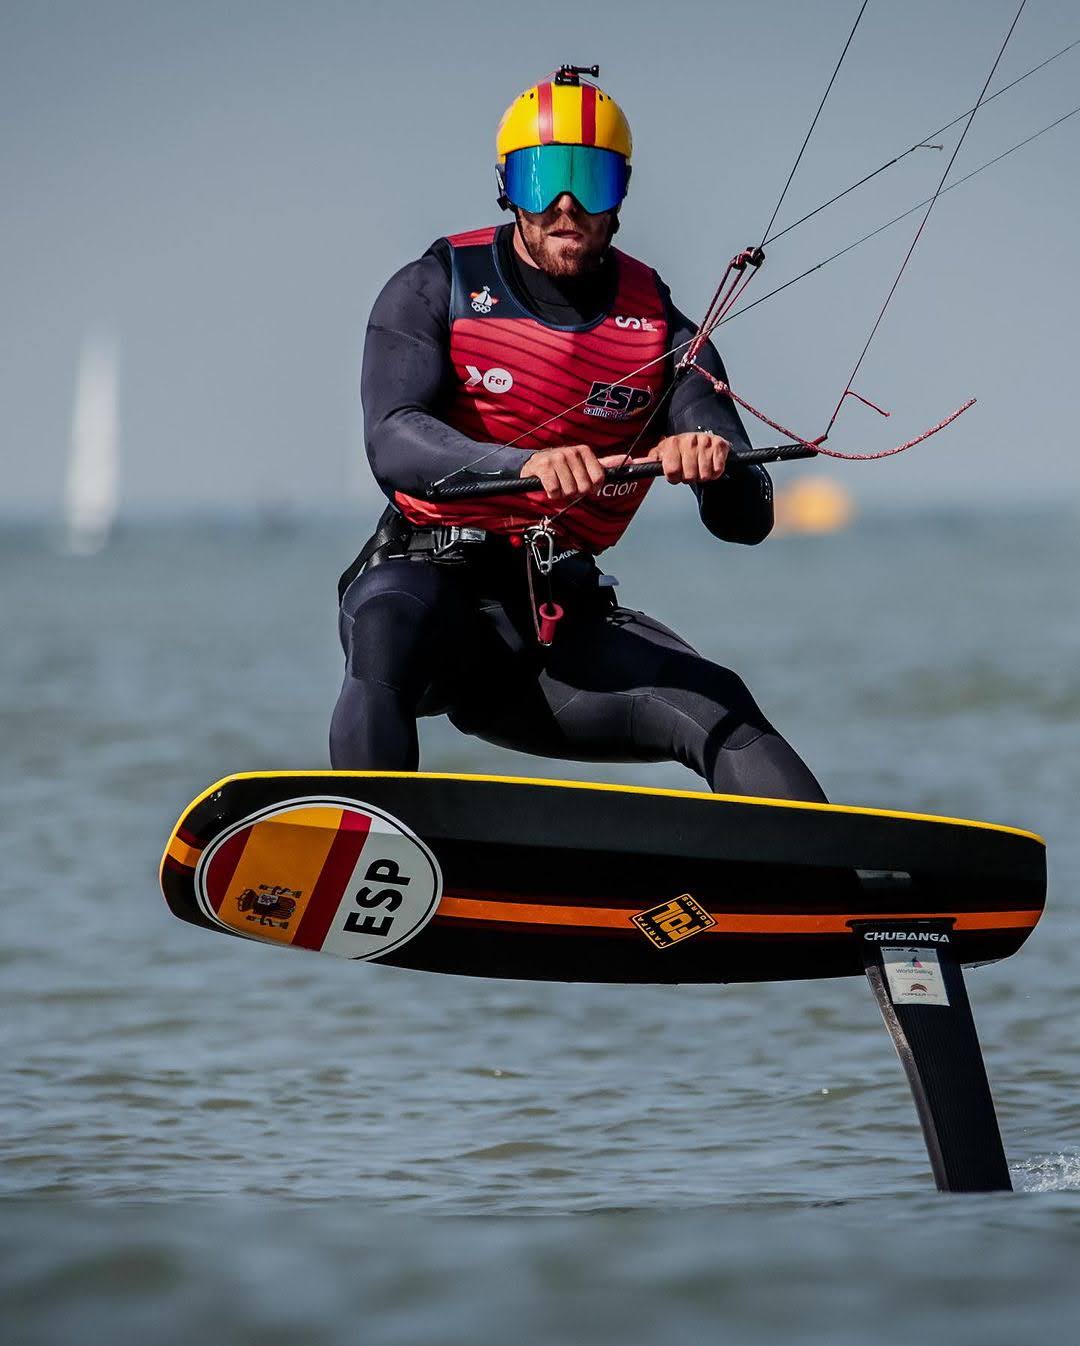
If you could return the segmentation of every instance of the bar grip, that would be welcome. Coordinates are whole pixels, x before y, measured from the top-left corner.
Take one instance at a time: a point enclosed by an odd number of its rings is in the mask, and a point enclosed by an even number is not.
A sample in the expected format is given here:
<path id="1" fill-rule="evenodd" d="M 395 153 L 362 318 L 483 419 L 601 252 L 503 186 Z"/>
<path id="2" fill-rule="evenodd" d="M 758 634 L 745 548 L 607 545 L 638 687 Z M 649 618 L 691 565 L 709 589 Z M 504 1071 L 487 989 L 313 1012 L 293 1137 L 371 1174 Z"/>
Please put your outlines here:
<path id="1" fill-rule="evenodd" d="M 534 491 L 542 488 L 538 478 L 516 476 L 511 473 L 500 473 L 438 483 L 428 488 L 426 498 L 433 501 L 445 501 Z M 728 459 L 746 465 L 763 464 L 816 457 L 816 451 L 800 443 L 786 443 L 739 452 Z M 623 482 L 652 478 L 662 475 L 662 465 L 655 461 L 631 463 L 604 471 L 606 482 Z"/>

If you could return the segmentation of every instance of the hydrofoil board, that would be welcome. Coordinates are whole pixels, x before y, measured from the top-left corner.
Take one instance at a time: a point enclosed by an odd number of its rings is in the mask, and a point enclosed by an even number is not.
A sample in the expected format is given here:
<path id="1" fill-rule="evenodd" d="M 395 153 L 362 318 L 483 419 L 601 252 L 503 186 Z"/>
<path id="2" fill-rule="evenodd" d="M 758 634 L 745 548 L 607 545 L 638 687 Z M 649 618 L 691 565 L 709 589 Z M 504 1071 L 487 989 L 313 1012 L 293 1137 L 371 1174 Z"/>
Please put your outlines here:
<path id="1" fill-rule="evenodd" d="M 865 944 L 941 946 L 958 964 L 991 962 L 1016 952 L 1039 920 L 1045 900 L 1045 844 L 1032 832 L 975 821 L 885 810 L 617 786 L 471 775 L 326 771 L 239 774 L 217 782 L 186 809 L 168 843 L 161 866 L 161 885 L 172 912 L 195 925 L 268 943 L 436 972 L 549 980 L 644 983 L 720 983 L 863 975 Z"/>

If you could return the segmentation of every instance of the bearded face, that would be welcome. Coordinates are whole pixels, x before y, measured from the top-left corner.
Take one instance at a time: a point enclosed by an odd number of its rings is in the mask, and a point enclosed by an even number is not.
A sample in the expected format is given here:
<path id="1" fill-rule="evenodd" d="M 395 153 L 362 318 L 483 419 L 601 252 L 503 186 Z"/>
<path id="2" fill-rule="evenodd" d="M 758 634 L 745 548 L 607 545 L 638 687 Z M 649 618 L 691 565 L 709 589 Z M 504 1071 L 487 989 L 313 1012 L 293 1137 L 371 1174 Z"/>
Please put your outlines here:
<path id="1" fill-rule="evenodd" d="M 580 276 L 593 270 L 599 265 L 615 231 L 616 210 L 588 214 L 573 196 L 564 192 L 542 213 L 534 214 L 519 208 L 516 212 L 519 238 L 532 262 L 545 273 L 555 278 Z"/>

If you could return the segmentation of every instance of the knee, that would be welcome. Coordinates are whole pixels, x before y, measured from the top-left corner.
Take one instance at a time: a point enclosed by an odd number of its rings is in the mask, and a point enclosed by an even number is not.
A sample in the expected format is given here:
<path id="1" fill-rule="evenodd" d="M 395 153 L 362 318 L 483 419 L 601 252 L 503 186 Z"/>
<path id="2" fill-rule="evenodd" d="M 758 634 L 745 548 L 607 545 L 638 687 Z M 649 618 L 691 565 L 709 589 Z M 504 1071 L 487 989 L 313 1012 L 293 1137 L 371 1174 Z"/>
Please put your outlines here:
<path id="1" fill-rule="evenodd" d="M 676 677 L 665 677 L 663 690 L 655 689 L 654 694 L 667 703 L 685 723 L 691 723 L 713 746 L 729 750 L 737 750 L 748 746 L 764 735 L 775 731 L 758 706 L 745 682 L 733 670 L 694 655 L 691 659 L 680 660 L 681 667 Z"/>
<path id="2" fill-rule="evenodd" d="M 341 608 L 341 631 L 349 677 L 396 687 L 412 686 L 430 671 L 438 642 L 439 616 L 438 594 L 427 567 L 389 563 L 361 575 L 346 591 Z"/>
<path id="3" fill-rule="evenodd" d="M 711 731 L 723 730 L 723 747 L 728 750 L 737 750 L 748 746 L 763 736 L 775 731 L 757 704 L 751 692 L 741 677 L 730 669 L 710 663 L 708 669 L 710 700 L 713 712 L 709 726 Z"/>
<path id="4" fill-rule="evenodd" d="M 414 680 L 421 667 L 429 665 L 434 641 L 433 614 L 410 595 L 384 593 L 373 597 L 356 609 L 348 626 L 346 648 L 347 669 L 351 678 L 398 686 Z"/>

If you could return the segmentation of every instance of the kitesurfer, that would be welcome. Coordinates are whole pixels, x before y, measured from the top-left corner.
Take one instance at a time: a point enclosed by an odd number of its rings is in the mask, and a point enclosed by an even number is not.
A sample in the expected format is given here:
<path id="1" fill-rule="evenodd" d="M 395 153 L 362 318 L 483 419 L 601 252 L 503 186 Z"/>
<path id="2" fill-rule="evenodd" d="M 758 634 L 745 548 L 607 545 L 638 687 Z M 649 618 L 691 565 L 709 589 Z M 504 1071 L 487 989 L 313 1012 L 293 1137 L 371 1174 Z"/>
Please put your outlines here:
<path id="1" fill-rule="evenodd" d="M 540 756 L 582 760 L 683 762 L 718 792 L 819 801 L 825 797 L 809 769 L 770 724 L 737 674 L 701 656 L 680 637 L 642 612 L 620 606 L 594 557 L 619 540 L 651 483 L 605 483 L 604 469 L 638 457 L 660 461 L 667 481 L 691 486 L 706 530 L 725 542 L 758 544 L 772 529 L 772 485 L 765 469 L 728 462 L 731 449 L 750 447 L 736 407 L 701 376 L 673 381 L 672 349 L 695 333 L 654 270 L 611 246 L 630 177 L 631 135 L 623 110 L 578 67 L 568 66 L 521 94 L 506 111 L 497 134 L 499 203 L 514 214 L 513 224 L 443 237 L 389 281 L 376 301 L 367 330 L 362 379 L 367 450 L 373 473 L 390 502 L 373 537 L 342 577 L 340 623 L 347 668 L 330 729 L 331 759 L 337 769 L 417 770 L 417 717 L 444 714 L 463 732 Z M 540 478 L 542 491 L 441 502 L 429 497 L 433 483 L 505 471 Z M 710 344 L 697 356 L 701 367 L 726 380 L 721 359 Z"/>

